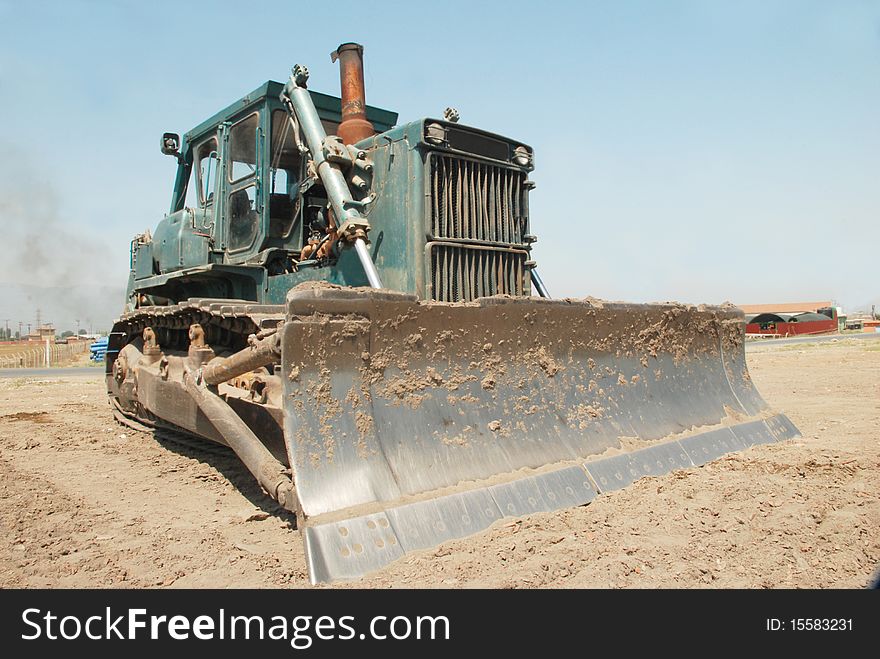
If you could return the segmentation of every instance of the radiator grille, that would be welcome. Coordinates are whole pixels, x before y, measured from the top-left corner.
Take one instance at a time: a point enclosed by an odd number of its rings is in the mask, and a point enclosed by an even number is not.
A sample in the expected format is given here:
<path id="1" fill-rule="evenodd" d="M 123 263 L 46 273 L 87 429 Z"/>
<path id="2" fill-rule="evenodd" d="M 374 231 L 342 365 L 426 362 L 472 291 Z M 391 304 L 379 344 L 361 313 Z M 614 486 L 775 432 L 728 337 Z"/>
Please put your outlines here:
<path id="1" fill-rule="evenodd" d="M 449 302 L 470 301 L 480 297 L 498 294 L 523 295 L 523 282 L 527 257 L 527 251 L 512 249 L 498 249 L 434 243 L 429 243 L 428 248 L 430 255 L 432 282 L 432 300 Z"/>
<path id="2" fill-rule="evenodd" d="M 523 225 L 523 182 L 526 175 L 519 171 L 439 154 L 432 154 L 430 172 L 430 210 L 431 231 L 434 238 L 443 239 L 484 241 L 509 244 L 522 244 L 526 229 Z"/>

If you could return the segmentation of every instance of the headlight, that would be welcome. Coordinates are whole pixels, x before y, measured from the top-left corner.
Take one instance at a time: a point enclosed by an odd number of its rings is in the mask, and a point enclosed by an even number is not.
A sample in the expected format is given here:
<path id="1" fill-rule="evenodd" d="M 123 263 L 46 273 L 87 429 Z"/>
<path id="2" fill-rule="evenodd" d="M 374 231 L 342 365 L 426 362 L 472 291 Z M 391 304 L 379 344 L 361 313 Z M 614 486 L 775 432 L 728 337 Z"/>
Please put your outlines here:
<path id="1" fill-rule="evenodd" d="M 532 165 L 532 155 L 525 146 L 517 146 L 514 151 L 514 155 L 513 159 L 515 163 L 523 167 L 528 167 Z"/>
<path id="2" fill-rule="evenodd" d="M 435 144 L 440 144 L 446 141 L 446 130 L 441 124 L 435 123 L 425 125 L 425 140 L 430 143 Z"/>

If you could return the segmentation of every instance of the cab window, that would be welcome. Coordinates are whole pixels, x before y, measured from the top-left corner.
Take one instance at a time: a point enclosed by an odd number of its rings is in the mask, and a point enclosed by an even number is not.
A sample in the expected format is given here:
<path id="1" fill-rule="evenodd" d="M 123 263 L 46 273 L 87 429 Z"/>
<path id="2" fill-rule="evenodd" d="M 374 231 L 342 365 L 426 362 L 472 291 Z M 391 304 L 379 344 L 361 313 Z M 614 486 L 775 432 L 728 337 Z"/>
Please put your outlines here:
<path id="1" fill-rule="evenodd" d="M 256 211 L 256 187 L 252 185 L 232 192 L 229 197 L 229 226 L 228 247 L 229 251 L 243 250 L 251 246 L 256 238 L 259 221 L 259 217 Z"/>
<path id="2" fill-rule="evenodd" d="M 278 110 L 272 113 L 271 142 L 271 150 L 268 182 L 269 188 L 270 223 L 269 230 L 270 237 L 283 238 L 289 234 L 296 215 L 296 204 L 299 187 L 300 171 L 302 162 L 293 127 L 287 112 Z"/>
<path id="3" fill-rule="evenodd" d="M 203 207 L 212 204 L 219 160 L 218 151 L 218 146 L 216 138 L 210 138 L 199 146 L 196 151 L 196 174 L 199 204 Z"/>
<path id="4" fill-rule="evenodd" d="M 256 170 L 257 132 L 259 124 L 259 115 L 255 113 L 234 125 L 230 130 L 229 139 L 229 178 L 231 182 L 241 181 L 254 174 Z"/>

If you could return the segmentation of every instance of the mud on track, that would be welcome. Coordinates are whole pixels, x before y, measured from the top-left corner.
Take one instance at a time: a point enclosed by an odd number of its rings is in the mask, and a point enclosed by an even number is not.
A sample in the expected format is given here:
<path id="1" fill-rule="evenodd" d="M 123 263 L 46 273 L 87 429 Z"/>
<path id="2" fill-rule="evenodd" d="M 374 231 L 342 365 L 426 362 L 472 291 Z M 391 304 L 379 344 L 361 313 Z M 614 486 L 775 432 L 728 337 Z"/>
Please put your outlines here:
<path id="1" fill-rule="evenodd" d="M 836 343 L 782 346 L 747 354 L 752 377 L 771 406 L 788 413 L 805 438 L 757 447 L 698 468 L 640 481 L 579 508 L 503 521 L 481 534 L 408 556 L 384 570 L 345 586 L 548 587 L 856 587 L 865 585 L 880 562 L 880 370 L 880 344 L 844 340 Z M 110 417 L 99 372 L 95 376 L 0 379 L 0 572 L 0 586 L 48 587 L 308 587 L 301 540 L 290 518 L 265 496 L 230 452 L 210 445 L 187 445 L 121 428 Z"/>

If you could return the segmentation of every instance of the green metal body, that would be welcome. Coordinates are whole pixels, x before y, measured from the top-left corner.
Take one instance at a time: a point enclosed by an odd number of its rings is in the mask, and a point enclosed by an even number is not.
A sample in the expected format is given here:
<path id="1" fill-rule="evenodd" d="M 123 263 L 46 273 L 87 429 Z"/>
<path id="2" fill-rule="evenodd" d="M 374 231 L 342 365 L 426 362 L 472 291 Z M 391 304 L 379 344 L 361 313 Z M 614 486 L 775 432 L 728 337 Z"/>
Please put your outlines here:
<path id="1" fill-rule="evenodd" d="M 366 276 L 353 250 L 340 244 L 330 258 L 319 261 L 298 258 L 310 232 L 304 211 L 286 235 L 273 234 L 270 213 L 270 184 L 273 113 L 285 110 L 278 97 L 284 85 L 271 80 L 184 135 L 180 148 L 170 210 L 152 235 L 139 236 L 132 243 L 126 310 L 145 304 L 171 304 L 191 297 L 243 299 L 268 304 L 282 304 L 288 291 L 301 282 L 319 280 L 347 286 L 367 286 Z M 452 280 L 470 263 L 472 278 L 484 277 L 481 295 L 503 292 L 530 295 L 528 214 L 526 173 L 533 167 L 515 164 L 514 149 L 532 151 L 525 145 L 479 130 L 427 118 L 396 127 L 397 113 L 368 106 L 367 114 L 378 134 L 357 144 L 373 165 L 368 188 L 359 192 L 375 197 L 365 213 L 370 223 L 370 250 L 385 287 L 426 298 L 442 299 L 435 269 L 446 267 L 449 286 L 458 286 L 455 293 L 442 294 L 452 301 L 477 297 L 476 290 L 467 292 Z M 445 158 L 470 164 L 448 181 L 448 204 L 467 203 L 471 208 L 456 211 L 457 220 L 488 219 L 489 210 L 500 216 L 502 205 L 516 206 L 516 228 L 506 233 L 504 241 L 492 240 L 491 231 L 456 229 L 451 239 L 432 229 L 432 204 L 437 204 L 437 190 L 431 191 L 432 161 Z M 259 224 L 254 241 L 242 250 L 229 248 L 231 195 L 243 187 L 252 188 Z M 233 181 L 228 138 L 234 126 L 257 113 L 253 166 L 255 170 L 247 185 Z M 203 194 L 192 205 L 192 186 L 200 185 L 196 152 L 210 139 L 216 139 L 218 159 L 212 200 Z M 340 98 L 309 92 L 327 133 L 333 135 L 340 119 Z M 500 258 L 501 251 L 516 258 L 515 274 L 507 261 L 486 261 L 485 272 L 474 269 L 481 264 L 462 261 L 457 275 L 437 259 L 478 251 L 486 258 Z M 490 188 L 495 198 L 486 198 L 487 182 L 479 176 L 506 177 L 507 192 Z M 503 266 L 518 283 L 505 287 L 491 282 Z M 270 262 L 279 256 L 292 258 L 294 266 L 280 273 Z M 454 186 L 470 184 L 477 193 L 464 200 Z M 293 181 L 286 191 L 292 204 L 297 203 L 298 181 Z M 427 125 L 434 131 L 433 143 L 428 142 Z M 299 209 L 308 203 L 301 196 Z"/>

